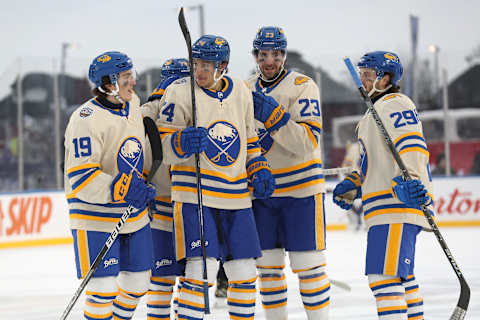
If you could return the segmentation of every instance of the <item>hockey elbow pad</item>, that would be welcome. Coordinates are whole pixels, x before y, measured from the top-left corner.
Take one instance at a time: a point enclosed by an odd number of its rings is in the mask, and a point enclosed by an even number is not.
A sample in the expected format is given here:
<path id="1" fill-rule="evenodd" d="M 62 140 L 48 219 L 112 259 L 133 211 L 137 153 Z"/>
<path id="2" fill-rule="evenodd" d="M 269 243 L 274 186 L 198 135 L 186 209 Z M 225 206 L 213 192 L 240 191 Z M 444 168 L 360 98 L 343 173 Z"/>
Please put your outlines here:
<path id="1" fill-rule="evenodd" d="M 264 199 L 268 198 L 273 194 L 275 187 L 275 181 L 273 175 L 271 174 L 271 170 L 265 157 L 259 156 L 250 160 L 247 164 L 247 174 L 251 182 L 253 189 L 253 193 L 254 197 L 260 199 Z"/>
<path id="2" fill-rule="evenodd" d="M 333 202 L 339 206 L 343 209 L 347 210 L 351 209 L 354 200 L 361 197 L 362 194 L 361 189 L 361 179 L 358 173 L 354 171 L 341 182 L 337 184 L 333 192 Z"/>

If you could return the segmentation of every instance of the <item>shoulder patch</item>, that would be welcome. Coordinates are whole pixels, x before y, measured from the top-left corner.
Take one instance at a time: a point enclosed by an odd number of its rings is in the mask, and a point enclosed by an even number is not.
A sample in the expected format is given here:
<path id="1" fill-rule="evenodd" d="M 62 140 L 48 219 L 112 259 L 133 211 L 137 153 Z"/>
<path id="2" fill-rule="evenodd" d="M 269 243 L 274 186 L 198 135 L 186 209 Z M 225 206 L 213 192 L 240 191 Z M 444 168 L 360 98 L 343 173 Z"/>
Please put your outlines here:
<path id="1" fill-rule="evenodd" d="M 93 112 L 93 109 L 89 107 L 85 107 L 81 109 L 79 113 L 79 116 L 83 118 L 90 116 Z"/>
<path id="2" fill-rule="evenodd" d="M 390 94 L 386 96 L 381 100 L 385 101 L 398 97 L 400 97 L 400 95 L 398 94 Z"/>
<path id="3" fill-rule="evenodd" d="M 305 83 L 309 80 L 309 78 L 305 76 L 297 76 L 295 79 L 295 85 L 299 85 Z"/>
<path id="4" fill-rule="evenodd" d="M 187 82 L 187 78 L 186 80 L 187 77 L 183 77 L 183 78 L 178 79 L 172 83 L 176 84 L 182 84 Z"/>

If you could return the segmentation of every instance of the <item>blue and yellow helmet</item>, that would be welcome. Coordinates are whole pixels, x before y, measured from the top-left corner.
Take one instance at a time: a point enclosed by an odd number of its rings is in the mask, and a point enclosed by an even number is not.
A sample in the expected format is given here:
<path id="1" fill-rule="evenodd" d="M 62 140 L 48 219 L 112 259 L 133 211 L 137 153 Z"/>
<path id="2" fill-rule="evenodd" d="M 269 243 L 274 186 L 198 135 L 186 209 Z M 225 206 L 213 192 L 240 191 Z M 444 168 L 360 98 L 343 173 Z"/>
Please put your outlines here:
<path id="1" fill-rule="evenodd" d="M 176 75 L 180 78 L 185 77 L 189 75 L 189 63 L 187 59 L 181 58 L 173 58 L 168 60 L 162 65 L 161 70 L 161 75 L 163 79 Z"/>
<path id="2" fill-rule="evenodd" d="M 194 44 L 192 48 L 192 57 L 195 59 L 199 59 L 203 60 L 212 61 L 215 63 L 215 67 L 219 67 L 222 62 L 229 62 L 230 49 L 228 43 L 226 39 L 220 36 L 212 35 L 204 35 L 197 40 Z"/>
<path id="3" fill-rule="evenodd" d="M 102 84 L 102 79 L 104 76 L 108 76 L 110 80 L 111 84 L 116 84 L 118 79 L 118 73 L 129 70 L 133 68 L 133 65 L 131 60 L 127 55 L 117 51 L 108 51 L 94 58 L 89 68 L 89 78 L 91 82 L 95 84 L 96 87 L 100 87 Z"/>
<path id="4" fill-rule="evenodd" d="M 287 40 L 284 32 L 282 28 L 273 26 L 266 26 L 260 28 L 257 32 L 254 40 L 253 41 L 253 46 L 254 50 L 280 50 L 285 52 L 287 49 Z"/>
<path id="5" fill-rule="evenodd" d="M 364 54 L 357 65 L 360 68 L 370 68 L 376 70 L 377 79 L 380 79 L 387 73 L 391 75 L 391 84 L 396 86 L 402 77 L 403 73 L 403 68 L 399 58 L 397 54 L 391 52 L 383 51 L 376 51 Z"/>

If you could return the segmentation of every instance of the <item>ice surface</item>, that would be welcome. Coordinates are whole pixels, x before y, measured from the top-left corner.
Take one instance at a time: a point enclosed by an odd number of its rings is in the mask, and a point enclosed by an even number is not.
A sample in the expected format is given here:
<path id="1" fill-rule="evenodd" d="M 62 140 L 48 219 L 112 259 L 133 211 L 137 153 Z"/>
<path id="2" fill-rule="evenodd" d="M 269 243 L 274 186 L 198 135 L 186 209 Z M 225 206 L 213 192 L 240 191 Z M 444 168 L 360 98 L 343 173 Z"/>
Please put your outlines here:
<path id="1" fill-rule="evenodd" d="M 70 245 L 0 250 L 0 320 L 44 320 L 59 319 L 63 311 L 80 283 L 76 280 L 73 249 Z M 363 275 L 365 255 L 366 232 L 333 231 L 327 233 L 327 243 L 328 273 L 331 278 L 348 283 L 353 289 L 349 292 L 332 285 L 330 319 L 334 320 L 353 319 L 376 319 L 376 311 L 375 302 L 368 287 L 367 278 Z M 425 305 L 425 319 L 448 319 L 456 305 L 459 295 L 459 285 L 456 276 L 433 234 L 422 232 L 418 238 L 416 260 L 416 277 L 419 282 Z M 480 240 L 480 228 L 445 228 L 441 231 L 454 256 L 470 286 L 472 293 L 466 319 L 480 319 L 480 250 L 478 244 Z M 298 292 L 298 283 L 295 275 L 288 271 L 288 303 L 289 319 L 306 319 Z M 81 296 L 68 319 L 81 319 L 84 298 Z M 146 319 L 146 310 L 145 301 L 141 300 L 134 319 Z M 207 319 L 228 319 L 226 309 L 217 309 Z M 257 312 L 256 319 L 265 319 L 261 305 L 257 299 Z"/>

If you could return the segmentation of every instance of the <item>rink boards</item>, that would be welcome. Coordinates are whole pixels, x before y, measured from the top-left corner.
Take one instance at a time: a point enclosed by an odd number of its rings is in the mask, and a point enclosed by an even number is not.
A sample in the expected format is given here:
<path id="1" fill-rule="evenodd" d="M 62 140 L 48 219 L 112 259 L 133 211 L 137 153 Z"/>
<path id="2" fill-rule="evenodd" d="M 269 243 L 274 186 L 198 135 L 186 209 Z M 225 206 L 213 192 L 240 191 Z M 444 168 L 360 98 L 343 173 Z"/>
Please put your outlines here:
<path id="1" fill-rule="evenodd" d="M 68 215 L 68 208 L 64 193 L 57 191 L 42 191 L 38 192 L 10 193 L 0 194 L 0 249 L 30 246 L 62 244 L 73 243 L 69 228 Z M 434 178 L 434 189 L 436 216 L 436 221 L 440 227 L 480 226 L 480 176 L 473 177 Z M 338 181 L 327 181 L 327 194 L 325 200 L 325 206 L 327 226 L 327 230 L 346 230 L 349 223 L 345 212 L 333 204 L 331 191 Z"/>

